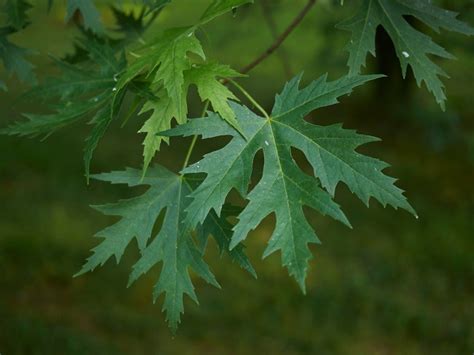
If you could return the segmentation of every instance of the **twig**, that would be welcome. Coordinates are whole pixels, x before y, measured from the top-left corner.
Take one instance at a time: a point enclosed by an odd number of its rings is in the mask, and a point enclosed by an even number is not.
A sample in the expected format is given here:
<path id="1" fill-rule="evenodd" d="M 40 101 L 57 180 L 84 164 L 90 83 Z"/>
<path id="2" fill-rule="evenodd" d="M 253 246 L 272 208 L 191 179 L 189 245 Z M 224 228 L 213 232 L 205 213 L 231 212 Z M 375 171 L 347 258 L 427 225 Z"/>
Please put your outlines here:
<path id="1" fill-rule="evenodd" d="M 273 38 L 273 40 L 277 40 L 279 35 L 277 26 L 274 19 L 272 10 L 268 0 L 261 0 L 260 2 L 262 10 L 263 15 L 269 29 Z M 285 51 L 283 45 L 276 54 L 278 55 L 284 71 L 288 79 L 292 76 L 292 72 L 290 62 L 288 57 L 288 53 Z"/>
<path id="2" fill-rule="evenodd" d="M 240 70 L 241 73 L 246 74 L 267 58 L 269 56 L 277 49 L 281 46 L 281 45 L 292 32 L 300 23 L 304 18 L 309 11 L 315 4 L 317 0 L 309 0 L 305 6 L 289 25 L 283 33 L 278 36 L 272 45 L 266 49 L 263 53 L 250 63 L 246 66 Z"/>

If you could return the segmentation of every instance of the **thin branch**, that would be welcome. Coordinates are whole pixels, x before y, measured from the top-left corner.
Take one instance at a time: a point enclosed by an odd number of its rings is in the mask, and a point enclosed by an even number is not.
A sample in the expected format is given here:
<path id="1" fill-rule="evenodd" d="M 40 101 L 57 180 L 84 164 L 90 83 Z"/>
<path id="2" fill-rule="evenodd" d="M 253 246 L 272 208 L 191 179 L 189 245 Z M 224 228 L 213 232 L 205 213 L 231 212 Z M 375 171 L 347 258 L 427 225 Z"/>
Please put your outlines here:
<path id="1" fill-rule="evenodd" d="M 283 33 L 275 39 L 274 43 L 269 47 L 259 56 L 254 60 L 246 66 L 239 71 L 244 74 L 245 74 L 252 70 L 269 56 L 277 49 L 278 49 L 281 45 L 292 32 L 300 23 L 306 15 L 315 4 L 317 0 L 309 0 L 305 6 L 289 25 Z"/>
<path id="2" fill-rule="evenodd" d="M 269 0 L 261 0 L 260 2 L 262 10 L 263 16 L 266 22 L 274 41 L 275 39 L 276 41 L 279 35 L 277 25 L 276 25 L 271 6 L 269 3 Z M 292 72 L 290 62 L 288 57 L 288 53 L 285 51 L 283 45 L 276 54 L 278 55 L 284 71 L 288 79 L 292 76 Z"/>

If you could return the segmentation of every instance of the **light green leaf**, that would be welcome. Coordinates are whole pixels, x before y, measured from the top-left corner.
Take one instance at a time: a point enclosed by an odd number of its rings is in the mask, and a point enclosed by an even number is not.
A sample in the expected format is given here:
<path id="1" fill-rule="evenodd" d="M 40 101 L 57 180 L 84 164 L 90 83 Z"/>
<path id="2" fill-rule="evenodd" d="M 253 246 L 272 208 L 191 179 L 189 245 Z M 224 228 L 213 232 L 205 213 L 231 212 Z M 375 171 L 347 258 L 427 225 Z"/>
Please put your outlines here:
<path id="1" fill-rule="evenodd" d="M 363 0 L 362 5 L 354 17 L 338 25 L 340 28 L 352 31 L 352 38 L 347 47 L 350 54 L 348 65 L 352 74 L 358 74 L 366 62 L 366 57 L 369 52 L 375 57 L 375 38 L 377 27 L 382 26 L 387 32 L 394 44 L 397 55 L 400 61 L 403 77 L 405 77 L 408 65 L 410 64 L 419 87 L 424 81 L 428 89 L 435 97 L 437 102 L 444 110 L 446 98 L 443 84 L 440 78 L 449 76 L 428 57 L 432 55 L 449 59 L 455 58 L 430 38 L 410 25 L 404 16 L 414 16 L 425 23 L 436 31 L 441 28 L 469 35 L 474 34 L 474 29 L 468 25 L 456 19 L 457 14 L 437 7 L 428 0 Z"/>
<path id="2" fill-rule="evenodd" d="M 168 139 L 157 134 L 170 128 L 171 128 L 171 123 L 173 118 L 179 119 L 178 110 L 175 101 L 170 98 L 163 90 L 160 98 L 156 100 L 150 100 L 145 103 L 140 112 L 142 114 L 151 111 L 153 111 L 139 132 L 147 134 L 143 143 L 144 147 L 144 160 L 143 173 L 144 175 L 152 159 L 160 149 L 162 141 L 168 143 Z M 181 111 L 187 111 L 186 106 L 186 100 L 183 99 L 181 103 L 182 107 Z M 179 120 L 179 124 L 185 123 L 185 120 Z"/>
<path id="3" fill-rule="evenodd" d="M 150 86 L 155 87 L 161 84 L 166 91 L 168 96 L 174 103 L 177 109 L 177 118 L 180 122 L 186 119 L 187 112 L 184 112 L 182 102 L 186 92 L 185 87 L 184 72 L 192 66 L 188 54 L 193 53 L 204 59 L 205 57 L 200 42 L 195 36 L 193 28 L 187 27 L 185 28 L 173 29 L 166 31 L 162 34 L 149 46 L 143 52 L 138 54 L 138 59 L 128 66 L 124 73 L 121 74 L 117 84 L 117 94 L 132 80 L 139 75 L 145 72 L 149 75 L 154 75 Z"/>
<path id="4" fill-rule="evenodd" d="M 228 135 L 232 136 L 232 141 L 220 150 L 208 154 L 200 161 L 184 169 L 184 173 L 203 173 L 207 175 L 203 183 L 190 194 L 193 200 L 187 209 L 186 223 L 196 225 L 204 221 L 212 209 L 219 215 L 229 192 L 234 188 L 250 201 L 240 215 L 230 247 L 234 247 L 269 214 L 276 213 L 276 226 L 264 255 L 268 255 L 278 250 L 282 251 L 282 263 L 297 280 L 303 290 L 308 260 L 312 257 L 307 244 L 320 242 L 304 216 L 302 206 L 309 206 L 324 215 L 328 215 L 348 225 L 348 220 L 333 199 L 334 190 L 339 181 L 343 182 L 366 203 L 372 196 L 384 205 L 388 204 L 414 212 L 399 188 L 394 185 L 395 180 L 381 173 L 387 164 L 354 151 L 358 146 L 377 139 L 342 129 L 341 125 L 317 126 L 307 122 L 302 118 L 314 109 L 337 103 L 340 96 L 350 93 L 355 87 L 380 76 L 361 76 L 355 75 L 327 83 L 325 75 L 303 89 L 299 89 L 300 76 L 286 84 L 282 94 L 277 96 L 271 117 L 267 119 L 257 116 L 246 108 L 236 104 L 232 104 L 236 117 L 246 136 L 247 140 L 213 114 L 206 118 L 194 119 L 163 134 L 170 136 L 180 135 L 184 136 L 201 135 L 206 138 Z M 254 157 L 262 149 L 265 161 L 262 178 L 251 192 L 247 194 Z M 310 176 L 300 170 L 291 155 L 292 147 L 301 150 L 313 167 L 315 176 Z"/>
<path id="5" fill-rule="evenodd" d="M 188 82 L 196 85 L 200 96 L 203 101 L 209 100 L 215 112 L 219 113 L 221 117 L 240 132 L 242 132 L 235 118 L 235 115 L 228 102 L 229 99 L 238 101 L 237 97 L 224 85 L 220 82 L 218 78 L 223 78 L 242 77 L 243 75 L 232 69 L 229 66 L 216 63 L 209 63 L 193 67 L 192 70 L 188 71 L 186 77 Z"/>
<path id="6" fill-rule="evenodd" d="M 101 244 L 94 248 L 92 255 L 77 275 L 91 271 L 102 265 L 111 257 L 115 257 L 118 262 L 129 244 L 136 239 L 141 252 L 141 256 L 134 266 L 128 284 L 132 283 L 158 263 L 162 264 L 160 275 L 154 289 L 154 300 L 162 293 L 166 294 L 162 310 L 166 312 L 170 328 L 175 332 L 180 321 L 180 315 L 184 312 L 183 298 L 186 293 L 197 303 L 197 299 L 189 272 L 190 267 L 198 275 L 212 285 L 220 287 L 203 259 L 193 240 L 191 232 L 183 222 L 184 210 L 190 200 L 186 197 L 190 192 L 190 188 L 185 179 L 172 173 L 160 166 L 156 166 L 149 169 L 142 181 L 142 171 L 131 169 L 92 176 L 96 179 L 113 183 L 127 184 L 131 186 L 148 185 L 149 189 L 143 194 L 137 197 L 111 204 L 94 207 L 107 215 L 121 216 L 120 220 L 116 223 L 99 232 L 97 236 L 104 239 Z M 156 236 L 152 236 L 153 228 L 159 215 L 165 210 L 164 219 L 160 229 Z"/>
<path id="7" fill-rule="evenodd" d="M 162 82 L 164 87 L 167 92 L 169 97 L 174 101 L 178 111 L 177 116 L 179 121 L 185 120 L 187 112 L 183 112 L 181 102 L 183 101 L 184 71 L 190 68 L 191 64 L 187 53 L 195 53 L 204 59 L 205 56 L 199 41 L 195 36 L 193 32 L 188 33 L 180 36 L 173 41 L 161 47 L 161 53 L 154 65 L 154 68 L 160 65 L 155 75 L 154 82 Z"/>

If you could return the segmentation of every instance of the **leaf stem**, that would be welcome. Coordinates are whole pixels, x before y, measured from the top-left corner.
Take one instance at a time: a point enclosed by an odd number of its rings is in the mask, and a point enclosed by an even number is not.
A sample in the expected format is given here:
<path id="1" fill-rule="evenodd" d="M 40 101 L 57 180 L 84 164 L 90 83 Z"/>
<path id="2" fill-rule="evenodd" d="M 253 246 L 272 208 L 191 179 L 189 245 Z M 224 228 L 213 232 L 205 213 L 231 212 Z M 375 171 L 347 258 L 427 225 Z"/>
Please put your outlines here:
<path id="1" fill-rule="evenodd" d="M 183 165 L 182 169 L 186 168 L 190 159 L 195 146 L 197 141 L 198 135 L 194 135 L 187 152 Z M 209 106 L 209 100 L 206 100 L 202 111 L 201 116 L 202 118 L 205 114 Z"/>
<path id="2" fill-rule="evenodd" d="M 136 110 L 141 102 L 141 97 L 140 99 L 137 95 L 134 99 L 134 100 L 128 111 L 126 116 L 123 120 L 122 124 L 121 124 L 120 128 L 123 128 L 136 111 Z"/>
<path id="3" fill-rule="evenodd" d="M 266 119 L 269 119 L 270 117 L 268 113 L 265 110 L 243 87 L 233 80 L 229 78 L 226 80 L 233 85 L 240 91 L 241 91 L 244 96 L 263 114 Z"/>

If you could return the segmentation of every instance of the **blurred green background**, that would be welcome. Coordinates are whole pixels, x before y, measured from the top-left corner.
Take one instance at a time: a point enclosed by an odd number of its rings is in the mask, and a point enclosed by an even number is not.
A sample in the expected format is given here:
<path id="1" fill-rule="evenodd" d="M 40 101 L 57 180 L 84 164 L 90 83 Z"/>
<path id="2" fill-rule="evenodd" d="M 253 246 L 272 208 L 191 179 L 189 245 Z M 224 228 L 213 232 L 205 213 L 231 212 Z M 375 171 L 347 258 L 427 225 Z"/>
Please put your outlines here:
<path id="1" fill-rule="evenodd" d="M 444 354 L 471 354 L 474 350 L 474 112 L 472 101 L 474 74 L 474 44 L 471 38 L 447 33 L 429 33 L 458 58 L 454 61 L 439 61 L 452 78 L 446 81 L 448 95 L 447 112 L 442 112 L 425 89 L 417 89 L 411 75 L 403 82 L 390 45 L 381 33 L 377 42 L 385 54 L 369 61 L 370 71 L 387 73 L 391 77 L 365 86 L 342 100 L 342 104 L 315 112 L 311 119 L 318 124 L 343 122 L 345 127 L 383 138 L 382 142 L 363 147 L 362 151 L 389 162 L 393 166 L 386 171 L 397 178 L 420 218 L 373 203 L 369 209 L 340 185 L 336 196 L 352 223 L 353 230 L 315 214 L 308 214 L 324 244 L 312 247 L 315 258 L 311 261 L 307 295 L 302 295 L 296 284 L 280 266 L 279 254 L 262 261 L 261 255 L 274 224 L 270 217 L 248 239 L 248 250 L 259 276 L 256 281 L 225 257 L 221 259 L 212 244 L 208 259 L 223 289 L 219 291 L 196 279 L 199 306 L 186 299 L 186 312 L 177 335 L 173 338 L 160 311 L 161 299 L 153 306 L 150 291 L 160 269 L 154 270 L 128 290 L 125 283 L 137 251 L 132 246 L 118 267 L 112 260 L 92 274 L 72 279 L 98 240 L 91 237 L 114 219 L 102 216 L 87 206 L 132 196 L 136 191 L 93 181 L 88 187 L 83 176 L 82 151 L 87 127 L 75 126 L 58 132 L 44 141 L 0 136 L 0 354 Z M 320 1 L 278 52 L 253 71 L 242 83 L 267 109 L 289 76 L 304 70 L 306 82 L 328 71 L 332 80 L 346 72 L 347 53 L 342 49 L 350 35 L 333 27 L 353 11 L 351 6 L 340 7 L 337 1 Z M 209 56 L 240 69 L 272 42 L 272 20 L 279 33 L 304 4 L 303 0 L 267 1 L 267 11 L 259 0 L 255 5 L 216 20 L 199 33 Z M 58 1 L 48 15 L 43 1 L 32 13 L 33 25 L 14 37 L 15 43 L 36 49 L 40 55 L 33 57 L 40 79 L 53 71 L 47 53 L 61 56 L 71 52 L 76 29 L 64 24 L 64 4 Z M 124 129 L 116 123 L 100 145 L 91 168 L 96 172 L 141 165 L 141 135 L 135 134 L 145 117 L 134 117 Z M 208 0 L 176 0 L 162 14 L 145 39 L 164 28 L 192 23 Z M 39 104 L 17 100 L 24 88 L 13 78 L 8 81 L 10 91 L 0 95 L 0 126 L 19 118 L 21 113 L 39 110 Z M 173 147 L 164 149 L 157 160 L 171 169 L 178 169 L 189 140 L 175 140 Z M 461 18 L 474 25 L 473 1 L 444 1 L 443 5 L 462 13 Z M 112 13 L 103 2 L 103 22 L 113 27 Z M 194 159 L 217 143 L 204 141 L 194 155 Z M 201 107 L 194 103 L 190 109 L 195 115 Z"/>

